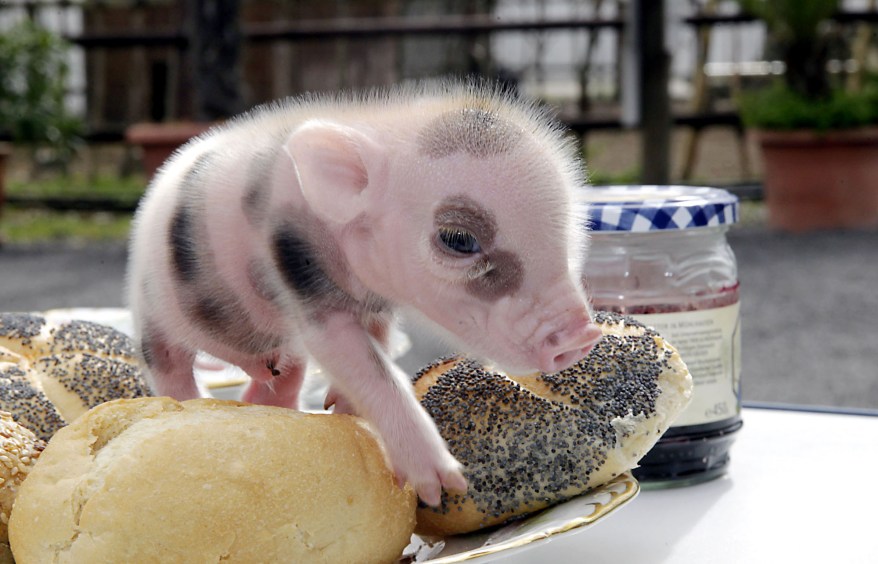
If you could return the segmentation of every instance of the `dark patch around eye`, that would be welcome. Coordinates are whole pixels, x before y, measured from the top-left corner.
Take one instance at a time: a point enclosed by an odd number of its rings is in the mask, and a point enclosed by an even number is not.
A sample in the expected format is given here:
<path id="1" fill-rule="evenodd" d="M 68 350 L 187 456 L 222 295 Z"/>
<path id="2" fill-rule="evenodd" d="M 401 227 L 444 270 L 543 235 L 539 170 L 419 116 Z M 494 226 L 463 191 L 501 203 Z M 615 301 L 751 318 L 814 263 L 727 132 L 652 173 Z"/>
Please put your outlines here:
<path id="1" fill-rule="evenodd" d="M 515 253 L 503 250 L 491 252 L 490 261 L 492 268 L 482 275 L 467 281 L 466 288 L 469 293 L 484 301 L 492 302 L 502 297 L 513 294 L 520 288 L 524 278 L 523 263 Z"/>
<path id="2" fill-rule="evenodd" d="M 470 197 L 463 195 L 458 195 L 445 199 L 434 214 L 434 227 L 438 230 L 448 227 L 458 227 L 473 234 L 483 250 L 489 250 L 493 245 L 497 230 L 496 222 L 492 214 Z"/>

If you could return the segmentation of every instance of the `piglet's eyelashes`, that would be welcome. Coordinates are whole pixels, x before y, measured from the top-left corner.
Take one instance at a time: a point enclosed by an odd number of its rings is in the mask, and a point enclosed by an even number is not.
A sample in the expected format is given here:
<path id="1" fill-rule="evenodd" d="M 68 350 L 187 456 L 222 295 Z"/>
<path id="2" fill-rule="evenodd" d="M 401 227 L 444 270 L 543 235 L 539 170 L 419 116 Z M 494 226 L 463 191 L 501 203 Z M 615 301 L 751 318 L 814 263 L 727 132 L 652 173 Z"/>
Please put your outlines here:
<path id="1" fill-rule="evenodd" d="M 462 227 L 454 226 L 441 226 L 438 230 L 436 236 L 436 243 L 440 250 L 453 257 L 469 257 L 481 253 L 482 249 L 477 237 L 471 232 Z"/>

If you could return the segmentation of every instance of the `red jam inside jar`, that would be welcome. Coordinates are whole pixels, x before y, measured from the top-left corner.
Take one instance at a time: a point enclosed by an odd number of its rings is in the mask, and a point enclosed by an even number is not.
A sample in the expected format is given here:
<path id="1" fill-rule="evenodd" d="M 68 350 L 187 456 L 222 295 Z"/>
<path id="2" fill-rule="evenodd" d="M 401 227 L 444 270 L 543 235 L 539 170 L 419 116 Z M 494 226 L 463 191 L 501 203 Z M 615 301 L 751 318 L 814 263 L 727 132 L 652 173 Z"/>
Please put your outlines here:
<path id="1" fill-rule="evenodd" d="M 728 470 L 730 446 L 742 424 L 740 413 L 740 340 L 739 287 L 736 261 L 725 234 L 738 217 L 738 199 L 722 189 L 674 186 L 609 186 L 588 188 L 582 192 L 582 204 L 587 207 L 591 237 L 584 267 L 584 281 L 595 310 L 607 310 L 629 315 L 654 328 L 679 351 L 694 379 L 693 401 L 633 471 L 644 487 L 664 487 L 697 483 L 720 476 Z"/>

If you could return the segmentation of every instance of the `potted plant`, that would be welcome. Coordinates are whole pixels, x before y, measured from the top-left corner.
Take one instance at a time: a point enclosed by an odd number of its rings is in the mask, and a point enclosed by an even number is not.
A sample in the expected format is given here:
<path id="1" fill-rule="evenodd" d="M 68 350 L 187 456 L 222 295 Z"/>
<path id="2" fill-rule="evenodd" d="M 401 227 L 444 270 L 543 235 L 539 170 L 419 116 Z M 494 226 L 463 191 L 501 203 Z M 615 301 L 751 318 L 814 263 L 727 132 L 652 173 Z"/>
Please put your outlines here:
<path id="1" fill-rule="evenodd" d="M 0 35 L 0 129 L 11 139 L 13 144 L 26 147 L 34 160 L 39 149 L 48 149 L 53 159 L 66 165 L 72 157 L 79 139 L 81 123 L 65 106 L 66 80 L 68 75 L 67 54 L 67 45 L 61 38 L 31 21 L 27 20 Z M 0 148 L 0 172 L 4 171 L 6 161 L 12 152 L 8 143 Z M 5 174 L 0 174 L 0 207 L 3 203 Z"/>
<path id="2" fill-rule="evenodd" d="M 770 39 L 784 63 L 785 70 L 781 78 L 767 88 L 742 95 L 740 102 L 741 115 L 745 125 L 754 130 L 762 153 L 765 196 L 770 226 L 789 231 L 835 228 L 857 228 L 878 226 L 878 83 L 872 80 L 857 90 L 846 89 L 827 72 L 833 37 L 829 20 L 839 8 L 840 0 L 739 0 L 742 8 L 765 21 Z"/>
<path id="3" fill-rule="evenodd" d="M 141 158 L 144 174 L 150 179 L 174 151 L 194 137 L 203 133 L 213 124 L 205 122 L 180 121 L 172 122 L 146 122 L 133 124 L 126 129 L 125 136 L 127 142 L 141 148 L 142 154 Z"/>

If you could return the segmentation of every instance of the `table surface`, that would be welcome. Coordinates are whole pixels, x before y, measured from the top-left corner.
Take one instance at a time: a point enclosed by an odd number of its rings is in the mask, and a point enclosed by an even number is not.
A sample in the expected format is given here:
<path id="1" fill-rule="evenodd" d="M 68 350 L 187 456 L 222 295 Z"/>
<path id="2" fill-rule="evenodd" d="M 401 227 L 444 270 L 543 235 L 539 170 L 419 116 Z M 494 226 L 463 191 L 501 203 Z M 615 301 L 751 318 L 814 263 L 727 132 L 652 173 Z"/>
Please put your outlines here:
<path id="1" fill-rule="evenodd" d="M 729 472 L 722 478 L 692 486 L 660 490 L 643 490 L 638 497 L 601 522 L 507 554 L 493 556 L 490 561 L 533 563 L 665 563 L 852 562 L 878 562 L 878 494 L 872 484 L 874 472 L 878 471 L 878 418 L 861 415 L 747 408 L 743 412 L 744 425 L 732 447 Z"/>

